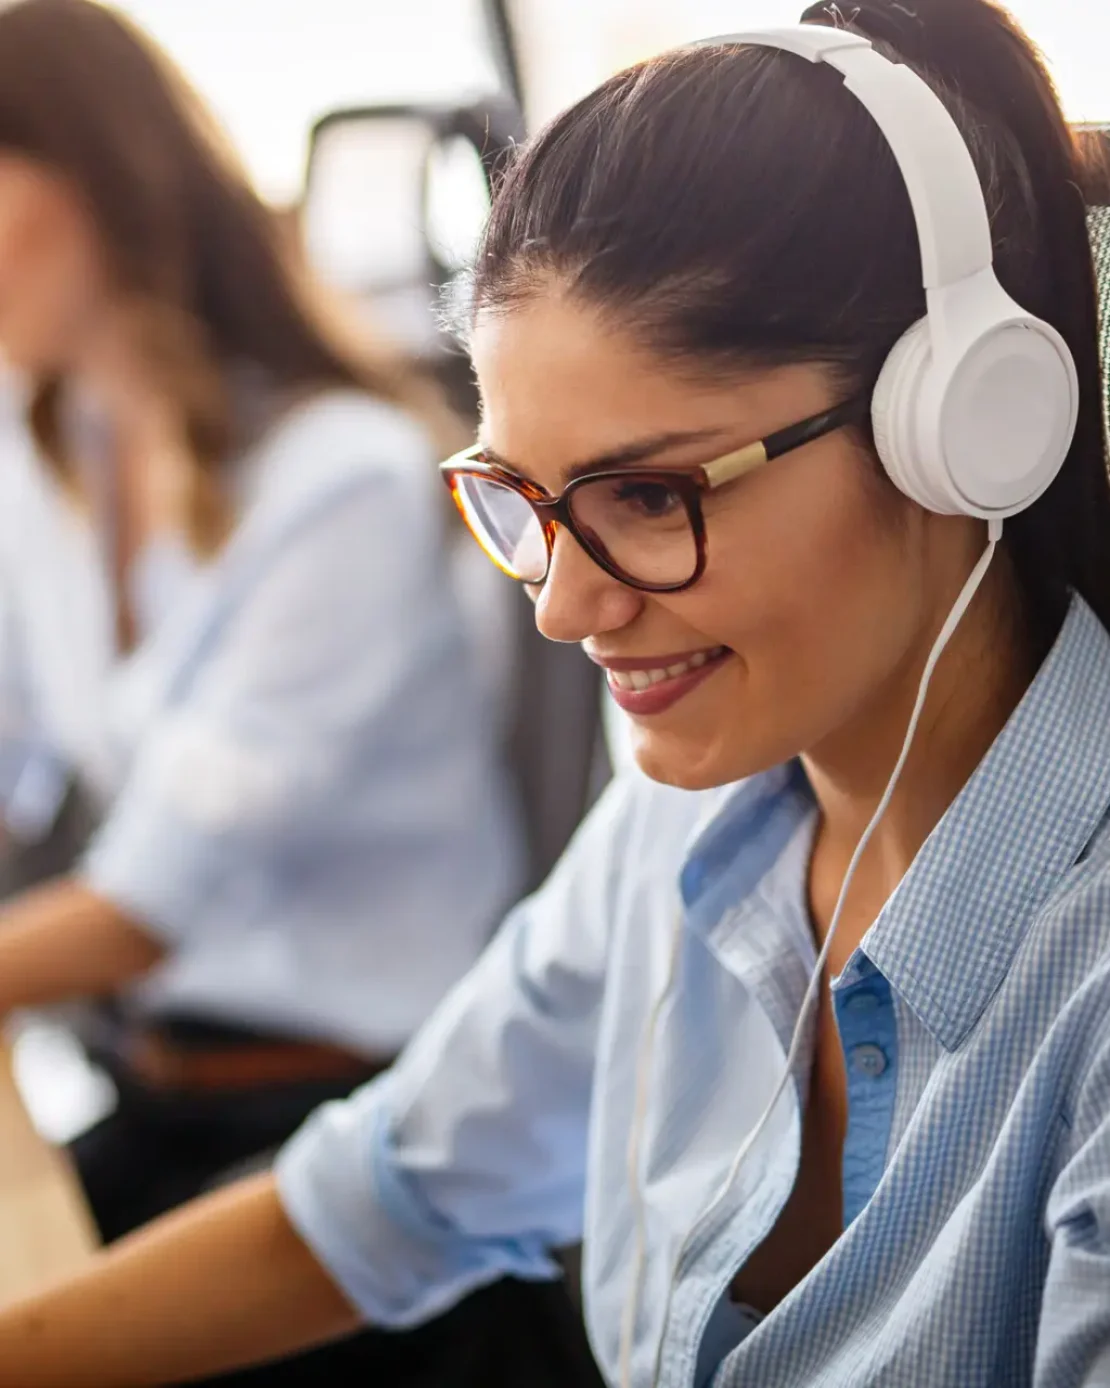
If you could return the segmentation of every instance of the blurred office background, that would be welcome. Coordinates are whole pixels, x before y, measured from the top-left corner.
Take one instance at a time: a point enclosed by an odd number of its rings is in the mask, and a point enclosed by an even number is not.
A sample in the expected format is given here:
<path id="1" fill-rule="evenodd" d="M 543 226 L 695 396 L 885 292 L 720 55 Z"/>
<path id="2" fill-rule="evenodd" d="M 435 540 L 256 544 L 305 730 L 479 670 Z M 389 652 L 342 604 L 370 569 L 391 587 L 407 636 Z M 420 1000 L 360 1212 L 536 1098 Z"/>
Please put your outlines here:
<path id="1" fill-rule="evenodd" d="M 452 100 L 501 82 L 484 0 L 282 0 L 126 0 L 120 5 L 170 50 L 227 124 L 262 192 L 280 202 L 297 198 L 303 180 L 306 133 L 314 119 L 335 106 L 420 98 Z M 794 22 L 802 7 L 798 0 L 509 0 L 506 10 L 517 37 L 530 122 L 544 118 L 616 66 L 685 38 L 761 24 Z M 1045 50 L 1072 119 L 1097 121 L 1110 116 L 1104 54 L 1110 49 L 1110 8 L 1074 0 L 1014 0 L 1009 8 Z"/>
<path id="2" fill-rule="evenodd" d="M 404 0 L 120 0 L 119 5 L 167 48 L 222 119 L 256 185 L 265 198 L 300 215 L 309 253 L 327 279 L 366 301 L 382 326 L 430 358 L 443 350 L 434 312 L 435 292 L 465 265 L 488 204 L 479 155 L 512 141 L 620 65 L 691 37 L 796 20 L 802 0 Z M 1043 47 L 1071 118 L 1096 123 L 1110 118 L 1110 88 L 1103 59 L 1110 48 L 1110 7 L 1055 0 L 1014 0 L 1011 10 Z M 41 1021 L 25 1030 L 17 1052 L 18 1073 L 36 1120 L 46 1134 L 64 1141 L 111 1102 L 111 1096 L 82 1063 L 64 1029 Z M 535 865 L 550 861 L 598 780 L 592 730 L 582 731 L 580 768 L 561 763 L 548 823 L 539 824 Z M 597 689 L 574 672 L 578 693 L 550 695 L 564 720 L 580 719 Z M 458 582 L 477 582 L 475 608 L 489 601 L 485 561 L 467 548 L 462 559 L 477 562 Z M 549 668 L 539 664 L 517 699 L 538 698 L 549 680 Z M 466 392 L 466 362 L 444 352 L 455 386 Z M 554 769 L 548 765 L 529 769 L 541 802 Z M 534 653 L 536 661 L 572 659 L 577 653 Z M 470 112 L 470 124 L 450 116 L 437 125 L 438 113 Z"/>

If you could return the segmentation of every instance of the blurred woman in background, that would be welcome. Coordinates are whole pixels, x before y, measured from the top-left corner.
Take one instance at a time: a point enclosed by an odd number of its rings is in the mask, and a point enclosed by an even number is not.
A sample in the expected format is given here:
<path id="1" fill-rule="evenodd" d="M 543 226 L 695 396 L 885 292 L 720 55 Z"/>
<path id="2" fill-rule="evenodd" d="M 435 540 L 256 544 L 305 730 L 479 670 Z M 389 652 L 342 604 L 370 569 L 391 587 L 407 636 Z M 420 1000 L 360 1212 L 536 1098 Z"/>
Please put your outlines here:
<path id="1" fill-rule="evenodd" d="M 99 827 L 71 872 L 10 900 L 0 918 L 0 1014 L 88 995 L 111 999 L 93 1049 L 119 1088 L 118 1110 L 74 1144 L 77 1164 L 103 1237 L 110 1241 L 287 1136 L 312 1107 L 381 1069 L 478 952 L 516 880 L 518 857 L 497 770 L 496 739 L 441 571 L 440 494 L 426 429 L 437 407 L 389 353 L 340 341 L 270 211 L 256 197 L 185 83 L 135 28 L 90 0 L 24 0 L 0 11 L 0 346 L 20 384 L 34 448 L 16 430 L 2 463 L 3 641 L 0 650 L 0 779 L 13 832 L 42 833 L 71 782 L 93 802 Z"/>

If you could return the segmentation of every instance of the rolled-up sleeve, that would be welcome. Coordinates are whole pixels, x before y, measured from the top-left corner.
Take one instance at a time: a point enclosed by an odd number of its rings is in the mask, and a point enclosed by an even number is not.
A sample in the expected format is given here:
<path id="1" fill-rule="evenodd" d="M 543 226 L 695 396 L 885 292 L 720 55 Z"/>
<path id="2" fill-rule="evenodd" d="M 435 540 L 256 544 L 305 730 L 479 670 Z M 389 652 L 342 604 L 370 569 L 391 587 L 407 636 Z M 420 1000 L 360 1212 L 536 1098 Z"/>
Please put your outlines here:
<path id="1" fill-rule="evenodd" d="M 202 581 L 221 586 L 218 596 L 204 595 L 211 618 L 191 637 L 196 647 L 184 688 L 172 690 L 140 743 L 129 777 L 83 861 L 80 874 L 89 886 L 172 943 L 198 925 L 217 896 L 249 897 L 272 889 L 266 867 L 297 832 L 308 835 L 347 774 L 352 735 L 371 738 L 376 720 L 396 715 L 396 681 L 411 667 L 410 651 L 423 639 L 422 613 L 412 611 L 413 571 L 434 549 L 427 496 L 398 470 L 368 468 L 277 522 L 247 529 L 241 549 L 231 548 Z"/>
<path id="2" fill-rule="evenodd" d="M 475 1288 L 506 1274 L 538 1279 L 557 1275 L 549 1250 L 581 1237 L 589 1112 L 615 884 L 634 787 L 630 782 L 614 783 L 598 803 L 547 884 L 513 913 L 470 975 L 448 997 L 390 1072 L 343 1102 L 323 1107 L 284 1149 L 275 1168 L 283 1203 L 295 1227 L 369 1323 L 401 1328 L 431 1318 Z"/>

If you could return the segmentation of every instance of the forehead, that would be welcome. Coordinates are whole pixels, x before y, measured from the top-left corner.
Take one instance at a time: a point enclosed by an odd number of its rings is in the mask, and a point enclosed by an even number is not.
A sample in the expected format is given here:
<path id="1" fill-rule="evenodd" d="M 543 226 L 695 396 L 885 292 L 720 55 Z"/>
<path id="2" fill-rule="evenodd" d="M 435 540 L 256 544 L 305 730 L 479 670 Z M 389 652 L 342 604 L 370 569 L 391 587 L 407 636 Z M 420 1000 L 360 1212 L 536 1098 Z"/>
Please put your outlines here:
<path id="1" fill-rule="evenodd" d="M 5 193 L 44 196 L 57 196 L 65 187 L 65 179 L 45 164 L 16 152 L 0 149 L 0 187 Z"/>
<path id="2" fill-rule="evenodd" d="M 537 479 L 646 437 L 720 430 L 741 445 L 828 405 L 827 373 L 814 366 L 702 371 L 680 366 L 646 349 L 633 335 L 588 306 L 552 291 L 505 310 L 479 312 L 471 337 L 471 351 L 483 402 L 482 441 L 502 457 Z"/>
<path id="3" fill-rule="evenodd" d="M 689 385 L 678 384 L 677 373 L 596 312 L 559 294 L 542 295 L 506 310 L 479 313 L 470 345 L 481 392 L 486 440 L 500 451 L 512 447 L 515 438 L 556 430 L 564 448 L 578 442 L 592 449 L 607 442 L 618 445 L 627 439 L 630 424 L 651 426 L 652 417 L 692 408 Z"/>

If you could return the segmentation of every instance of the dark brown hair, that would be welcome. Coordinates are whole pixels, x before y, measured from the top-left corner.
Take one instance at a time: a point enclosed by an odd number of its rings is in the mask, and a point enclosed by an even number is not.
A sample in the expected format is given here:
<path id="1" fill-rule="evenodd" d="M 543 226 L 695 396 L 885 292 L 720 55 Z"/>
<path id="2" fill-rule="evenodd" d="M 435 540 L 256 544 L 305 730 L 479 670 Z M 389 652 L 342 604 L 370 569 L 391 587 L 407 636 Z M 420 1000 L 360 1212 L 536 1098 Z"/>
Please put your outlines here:
<path id="1" fill-rule="evenodd" d="M 185 517 L 196 548 L 211 552 L 229 527 L 220 470 L 238 443 L 231 371 L 246 366 L 279 396 L 333 386 L 354 386 L 399 403 L 422 407 L 427 397 L 392 352 L 361 335 L 344 342 L 345 328 L 303 266 L 293 234 L 257 196 L 199 99 L 160 51 L 128 20 L 92 0 L 19 0 L 0 9 L 0 148 L 24 154 L 61 174 L 83 200 L 97 229 L 116 288 L 130 300 L 144 357 L 178 410 L 193 464 Z M 62 380 L 53 378 L 35 382 L 29 419 L 45 458 L 72 481 L 59 414 Z"/>
<path id="2" fill-rule="evenodd" d="M 882 134 L 833 70 L 767 48 L 726 44 L 677 50 L 620 73 L 552 122 L 524 149 L 500 187 L 474 278 L 474 308 L 503 309 L 555 278 L 565 290 L 615 317 L 654 350 L 680 364 L 769 366 L 801 361 L 830 364 L 848 389 L 868 388 L 894 342 L 925 310 L 918 239 L 904 182 Z M 1037 51 L 1006 13 L 986 0 L 869 0 L 844 7 L 813 5 L 804 21 L 850 27 L 869 36 L 888 57 L 907 62 L 936 89 L 963 132 L 979 170 L 990 214 L 998 277 L 1015 299 L 1059 328 L 1077 359 L 1082 408 L 1075 440 L 1061 474 L 1043 498 L 1006 526 L 1005 537 L 1032 637 L 1041 648 L 1055 636 L 1074 587 L 1110 628 L 1110 487 L 1107 480 L 1094 277 L 1086 228 L 1081 157 Z"/>

